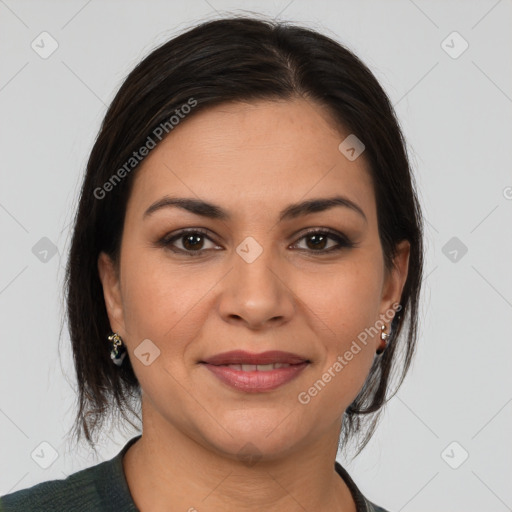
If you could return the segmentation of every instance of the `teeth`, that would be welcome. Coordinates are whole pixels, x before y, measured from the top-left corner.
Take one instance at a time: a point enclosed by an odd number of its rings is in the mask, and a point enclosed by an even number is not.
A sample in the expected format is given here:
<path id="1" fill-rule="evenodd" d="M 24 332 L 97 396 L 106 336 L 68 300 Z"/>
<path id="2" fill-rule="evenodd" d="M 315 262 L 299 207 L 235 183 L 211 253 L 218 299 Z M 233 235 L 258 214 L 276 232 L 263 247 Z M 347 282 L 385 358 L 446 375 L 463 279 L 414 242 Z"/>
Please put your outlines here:
<path id="1" fill-rule="evenodd" d="M 251 364 L 233 364 L 225 365 L 235 370 L 242 371 L 270 371 L 276 369 L 288 367 L 291 365 L 288 363 L 271 363 L 269 364 L 261 364 L 257 365 Z"/>

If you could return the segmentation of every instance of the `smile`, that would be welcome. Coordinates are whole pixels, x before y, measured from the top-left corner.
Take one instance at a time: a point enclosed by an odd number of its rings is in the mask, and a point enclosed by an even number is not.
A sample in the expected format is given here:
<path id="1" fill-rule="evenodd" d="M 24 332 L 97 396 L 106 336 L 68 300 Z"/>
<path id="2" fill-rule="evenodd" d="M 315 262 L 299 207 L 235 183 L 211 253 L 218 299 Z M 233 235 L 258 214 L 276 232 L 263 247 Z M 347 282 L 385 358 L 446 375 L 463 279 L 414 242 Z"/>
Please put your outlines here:
<path id="1" fill-rule="evenodd" d="M 218 365 L 221 366 L 225 366 L 234 370 L 242 371 L 246 372 L 253 371 L 265 372 L 277 369 L 289 367 L 291 365 L 288 363 L 272 363 L 268 364 L 240 364 Z"/>
<path id="2" fill-rule="evenodd" d="M 217 365 L 205 364 L 204 366 L 219 380 L 224 384 L 239 391 L 252 393 L 256 393 L 274 390 L 288 383 L 297 377 L 306 367 L 310 363 L 305 362 L 286 366 L 279 363 L 280 368 L 273 368 L 264 370 L 252 369 L 259 366 L 264 368 L 276 365 Z M 250 369 L 237 369 L 237 367 L 249 367 Z"/>

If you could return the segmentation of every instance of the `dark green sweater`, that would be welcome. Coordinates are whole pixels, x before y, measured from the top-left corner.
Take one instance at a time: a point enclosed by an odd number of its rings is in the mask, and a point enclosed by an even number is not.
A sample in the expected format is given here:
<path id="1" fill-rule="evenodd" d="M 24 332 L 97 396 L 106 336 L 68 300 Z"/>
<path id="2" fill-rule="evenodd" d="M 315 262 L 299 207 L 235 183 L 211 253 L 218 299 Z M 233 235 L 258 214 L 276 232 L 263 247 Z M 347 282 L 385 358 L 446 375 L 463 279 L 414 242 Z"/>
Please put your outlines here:
<path id="1" fill-rule="evenodd" d="M 122 459 L 129 447 L 141 437 L 140 435 L 127 442 L 118 455 L 111 459 L 72 474 L 65 479 L 55 480 L 40 483 L 32 487 L 14 492 L 0 498 L 0 512 L 139 512 L 131 496 L 122 465 Z M 357 512 L 387 512 L 365 499 L 344 468 L 336 461 L 335 468 L 338 473 L 344 480 L 351 491 L 357 506 Z"/>

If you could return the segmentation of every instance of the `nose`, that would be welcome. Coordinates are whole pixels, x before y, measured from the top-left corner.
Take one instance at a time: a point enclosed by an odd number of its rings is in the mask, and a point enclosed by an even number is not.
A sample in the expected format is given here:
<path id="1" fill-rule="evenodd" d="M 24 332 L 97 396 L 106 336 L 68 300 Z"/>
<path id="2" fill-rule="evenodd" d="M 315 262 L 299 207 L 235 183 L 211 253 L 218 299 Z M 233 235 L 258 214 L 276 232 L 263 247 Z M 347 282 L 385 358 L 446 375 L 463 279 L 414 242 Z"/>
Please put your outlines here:
<path id="1" fill-rule="evenodd" d="M 255 260 L 245 257 L 243 252 L 233 254 L 233 267 L 222 283 L 221 296 L 219 303 L 219 311 L 224 321 L 237 324 L 243 324 L 248 328 L 255 330 L 265 329 L 267 326 L 273 328 L 289 321 L 295 310 L 293 293 L 290 286 L 290 277 L 288 268 L 288 275 L 283 262 L 279 261 L 270 249 L 264 249 Z"/>

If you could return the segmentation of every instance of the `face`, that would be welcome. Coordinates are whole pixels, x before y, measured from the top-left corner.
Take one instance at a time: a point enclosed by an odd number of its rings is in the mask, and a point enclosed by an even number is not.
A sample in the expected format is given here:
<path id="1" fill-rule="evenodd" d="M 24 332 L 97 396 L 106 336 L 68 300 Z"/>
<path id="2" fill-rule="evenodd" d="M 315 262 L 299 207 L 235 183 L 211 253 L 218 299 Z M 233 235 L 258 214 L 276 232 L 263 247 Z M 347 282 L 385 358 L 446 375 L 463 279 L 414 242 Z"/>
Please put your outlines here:
<path id="1" fill-rule="evenodd" d="M 176 127 L 167 138 L 148 155 L 137 172 L 126 210 L 118 273 L 104 253 L 98 263 L 112 330 L 121 334 L 143 393 L 144 423 L 171 432 L 184 432 L 207 448 L 232 457 L 248 442 L 263 456 L 274 457 L 337 436 L 343 413 L 362 388 L 379 346 L 382 318 L 389 329 L 394 303 L 398 303 L 407 274 L 408 243 L 400 244 L 395 269 L 387 273 L 378 234 L 376 203 L 371 179 L 363 155 L 351 162 L 337 148 L 349 134 L 338 129 L 321 106 L 304 100 L 274 102 L 230 103 L 195 114 Z M 217 206 L 195 208 L 169 204 L 169 199 L 187 198 Z M 259 359 L 211 358 L 234 350 L 263 356 Z M 343 200 L 307 210 L 290 206 L 337 197 Z M 262 367 L 235 365 L 280 362 L 282 366 Z M 289 354 L 269 354 L 266 360 L 261 353 L 278 350 Z"/>

